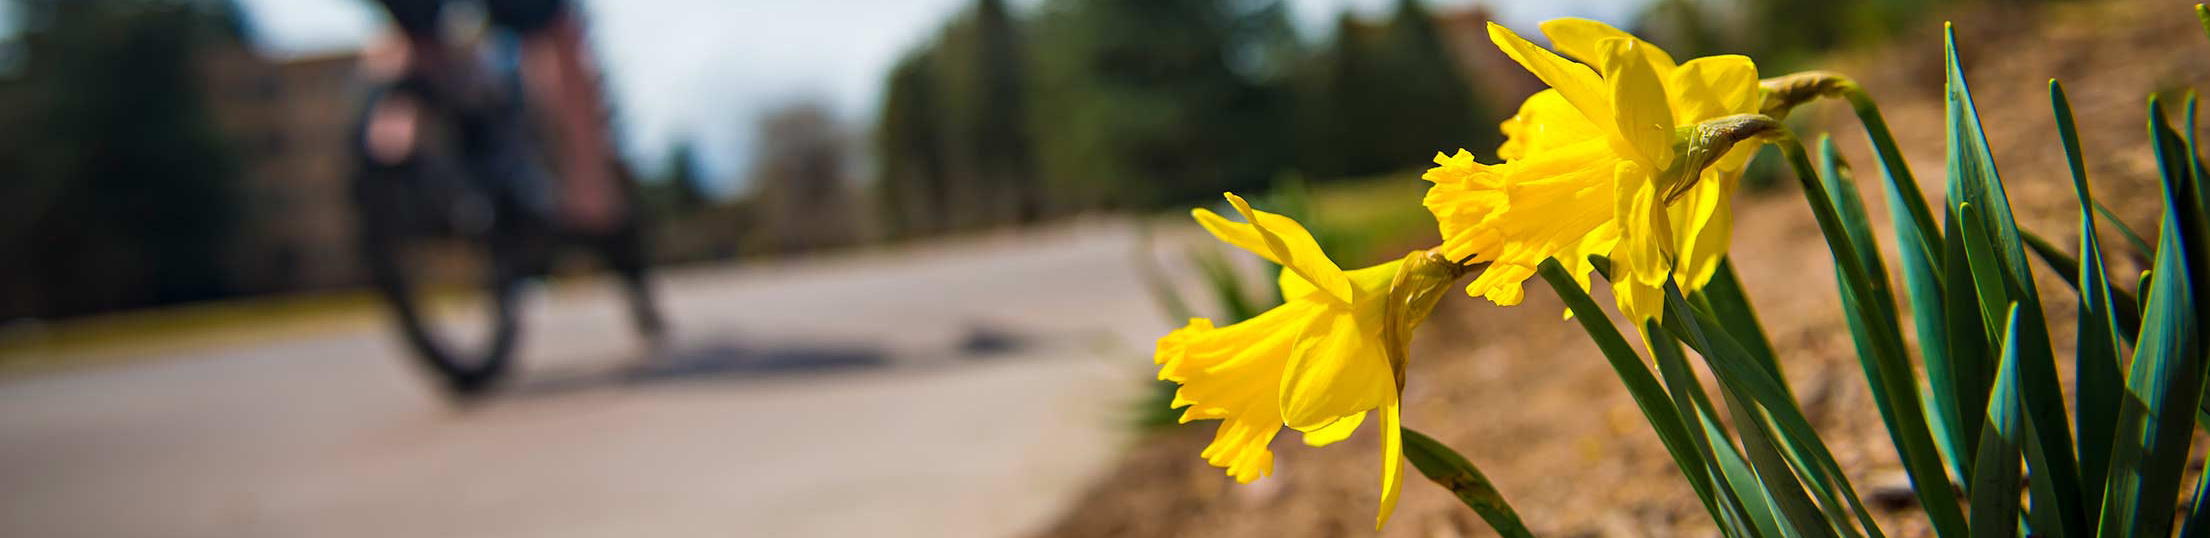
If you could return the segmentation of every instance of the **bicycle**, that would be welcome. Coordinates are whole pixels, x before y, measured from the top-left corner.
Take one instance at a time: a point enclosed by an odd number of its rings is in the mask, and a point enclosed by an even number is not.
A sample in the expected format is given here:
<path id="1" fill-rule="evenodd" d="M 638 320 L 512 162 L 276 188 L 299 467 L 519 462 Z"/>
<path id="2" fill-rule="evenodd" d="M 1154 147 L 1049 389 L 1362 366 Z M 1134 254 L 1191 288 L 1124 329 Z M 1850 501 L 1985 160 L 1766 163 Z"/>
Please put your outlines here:
<path id="1" fill-rule="evenodd" d="M 387 305 L 417 363 L 437 377 L 448 395 L 464 400 L 484 393 L 506 376 L 522 330 L 518 312 L 527 282 L 548 275 L 554 256 L 569 246 L 594 249 L 624 285 L 635 330 L 656 348 L 666 332 L 649 280 L 643 212 L 635 178 L 624 166 L 614 166 L 627 208 L 620 223 L 608 231 L 587 234 L 562 227 L 555 207 L 556 171 L 547 151 L 555 131 L 524 90 L 512 60 L 517 53 L 511 38 L 477 45 L 471 66 L 490 81 L 486 92 L 463 99 L 412 73 L 369 83 L 351 132 L 354 168 L 351 187 L 359 225 L 358 244 L 374 286 Z M 370 133 L 378 113 L 413 114 L 411 143 L 401 159 L 375 156 Z M 456 322 L 441 308 L 474 301 L 487 319 L 477 323 Z M 451 328 L 480 332 L 472 343 Z M 474 284 L 452 284 L 455 279 L 474 280 Z"/>

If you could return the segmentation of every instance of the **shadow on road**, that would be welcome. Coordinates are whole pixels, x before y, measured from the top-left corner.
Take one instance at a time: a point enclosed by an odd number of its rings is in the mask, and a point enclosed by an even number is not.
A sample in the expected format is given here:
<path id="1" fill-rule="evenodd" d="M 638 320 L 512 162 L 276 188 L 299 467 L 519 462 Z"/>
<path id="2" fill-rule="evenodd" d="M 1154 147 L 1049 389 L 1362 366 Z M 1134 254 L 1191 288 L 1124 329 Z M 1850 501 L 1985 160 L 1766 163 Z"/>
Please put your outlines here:
<path id="1" fill-rule="evenodd" d="M 671 352 L 624 371 L 619 376 L 624 383 L 649 383 L 678 380 L 723 377 L 759 377 L 826 373 L 887 366 L 890 362 L 888 354 L 872 346 L 826 344 L 774 347 L 750 347 L 725 343 Z"/>
<path id="2" fill-rule="evenodd" d="M 838 375 L 894 367 L 923 367 L 994 358 L 1030 348 L 1032 336 L 985 325 L 972 325 L 948 354 L 936 354 L 932 357 L 896 356 L 876 345 L 851 343 L 821 343 L 750 345 L 727 342 L 710 342 L 671 349 L 615 369 L 520 377 L 504 391 L 506 397 L 543 397 L 589 389 L 623 386 L 644 386 L 675 382 L 730 381 L 742 379 L 774 379 Z"/>

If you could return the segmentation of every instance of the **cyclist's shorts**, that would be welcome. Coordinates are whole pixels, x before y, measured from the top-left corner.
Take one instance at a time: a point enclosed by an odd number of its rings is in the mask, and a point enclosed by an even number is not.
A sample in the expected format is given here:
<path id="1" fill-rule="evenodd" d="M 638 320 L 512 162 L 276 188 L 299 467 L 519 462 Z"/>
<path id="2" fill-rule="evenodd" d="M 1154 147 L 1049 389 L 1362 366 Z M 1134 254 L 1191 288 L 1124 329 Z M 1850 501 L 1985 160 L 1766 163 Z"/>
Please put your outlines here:
<path id="1" fill-rule="evenodd" d="M 530 34 L 547 27 L 568 8 L 568 2 L 561 0 L 481 0 L 492 24 L 522 34 Z M 423 36 L 437 32 L 441 11 L 448 0 L 378 0 L 391 15 L 398 26 L 410 36 Z"/>

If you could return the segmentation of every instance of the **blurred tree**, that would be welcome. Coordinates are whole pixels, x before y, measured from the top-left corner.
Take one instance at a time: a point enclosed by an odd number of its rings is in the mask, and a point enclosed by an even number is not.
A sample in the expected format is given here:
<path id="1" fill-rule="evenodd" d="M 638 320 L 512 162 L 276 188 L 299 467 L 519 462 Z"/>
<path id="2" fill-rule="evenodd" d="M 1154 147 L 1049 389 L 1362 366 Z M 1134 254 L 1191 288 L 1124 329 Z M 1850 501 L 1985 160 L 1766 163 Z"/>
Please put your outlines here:
<path id="1" fill-rule="evenodd" d="M 874 188 L 884 227 L 889 237 L 904 238 L 940 232 L 946 229 L 950 203 L 938 115 L 933 64 L 925 51 L 907 55 L 894 67 L 889 77 L 880 119 L 874 137 L 877 162 Z"/>
<path id="2" fill-rule="evenodd" d="M 1757 59 L 1761 72 L 1778 73 L 1807 68 L 1821 55 L 1836 48 L 1877 43 L 1911 28 L 1928 29 L 1921 17 L 1952 1 L 1946 0 L 1865 0 L 1842 2 L 1823 0 L 1660 0 L 1649 4 L 1635 23 L 1637 33 L 1649 37 L 1681 57 L 1734 53 L 1751 55 Z"/>
<path id="3" fill-rule="evenodd" d="M 1718 24 L 1697 0 L 1657 0 L 1646 7 L 1636 22 L 1634 32 L 1660 45 L 1679 58 L 1699 57 L 1720 54 L 1729 49 L 1719 31 Z"/>
<path id="4" fill-rule="evenodd" d="M 875 140 L 878 162 L 876 197 L 890 235 L 896 237 L 1035 220 L 1048 211 L 1045 186 L 1038 181 L 1027 105 L 1030 95 L 1021 26 L 1001 0 L 982 0 L 947 23 L 935 38 L 908 55 L 891 72 Z"/>
<path id="5" fill-rule="evenodd" d="M 1437 150 L 1494 148 L 1501 116 L 1484 104 L 1463 76 L 1437 23 L 1417 1 L 1403 0 L 1389 21 L 1369 24 L 1346 18 L 1332 45 L 1319 55 L 1304 50 L 1281 0 L 1045 0 L 1025 25 L 997 0 L 981 0 L 898 64 L 890 75 L 874 142 L 877 158 L 876 199 L 893 237 L 1036 218 L 1041 215 L 1097 208 L 1143 208 L 1215 198 L 1222 190 L 1260 190 L 1284 172 L 1326 178 L 1417 169 Z"/>
<path id="6" fill-rule="evenodd" d="M 666 157 L 659 178 L 644 185 L 644 198 L 649 210 L 657 217 L 663 219 L 679 219 L 706 207 L 709 202 L 693 144 L 687 140 L 674 146 Z"/>
<path id="7" fill-rule="evenodd" d="M 1034 119 L 1040 167 L 1059 208 L 1144 207 L 1215 197 L 1224 190 L 1253 190 L 1290 165 L 1291 101 L 1279 80 L 1265 78 L 1272 66 L 1237 66 L 1278 55 L 1251 52 L 1281 43 L 1288 26 L 1280 2 L 1140 0 L 1049 0 L 1042 5 L 1034 34 L 1035 109 L 1049 112 Z"/>
<path id="8" fill-rule="evenodd" d="M 655 264 L 671 264 L 732 258 L 740 253 L 747 235 L 754 227 L 751 200 L 719 199 L 711 194 L 693 142 L 685 141 L 675 145 L 666 157 L 658 177 L 641 185 L 644 200 L 653 218 L 650 223 L 654 228 L 650 234 Z"/>
<path id="9" fill-rule="evenodd" d="M 1749 3 L 1748 15 L 1751 19 L 1746 34 L 1752 41 L 1747 45 L 1771 66 L 1798 64 L 1806 60 L 1806 56 L 1841 45 L 1849 37 L 1856 14 L 1872 10 L 1874 2 L 1864 2 L 1857 7 L 1848 2 L 1833 2 L 1825 0 L 1757 0 Z"/>
<path id="10" fill-rule="evenodd" d="M 140 0 L 17 0 L 11 5 L 18 24 L 14 74 L 0 83 L 0 177 L 0 251 L 0 316 L 66 316 L 122 307 L 210 298 L 226 294 L 225 253 L 238 216 L 237 161 L 214 125 L 196 69 L 198 53 L 213 43 L 237 40 L 237 19 L 229 3 Z"/>
<path id="11" fill-rule="evenodd" d="M 936 94 L 949 113 L 944 124 L 950 159 L 946 159 L 947 172 L 967 184 L 972 208 L 952 215 L 964 226 L 1031 221 L 1040 216 L 1043 194 L 1034 181 L 1034 163 L 1029 135 L 1021 35 L 1002 0 L 980 0 L 947 30 L 935 53 L 941 91 Z"/>
<path id="12" fill-rule="evenodd" d="M 857 239 L 857 214 L 848 185 L 847 163 L 851 156 L 847 137 L 821 103 L 799 102 L 774 110 L 760 121 L 750 183 L 758 188 L 753 197 L 756 218 L 749 230 L 758 248 L 777 253 L 800 252 L 851 243 Z"/>
<path id="13" fill-rule="evenodd" d="M 1422 167 L 1435 153 L 1465 148 L 1488 156 L 1501 140 L 1495 126 L 1504 116 L 1488 108 L 1458 71 L 1456 62 L 1430 14 L 1415 0 L 1400 0 L 1392 19 L 1380 24 L 1362 22 L 1345 13 L 1339 17 L 1332 43 L 1301 77 L 1302 130 L 1299 142 L 1302 167 L 1313 177 L 1360 176 Z"/>

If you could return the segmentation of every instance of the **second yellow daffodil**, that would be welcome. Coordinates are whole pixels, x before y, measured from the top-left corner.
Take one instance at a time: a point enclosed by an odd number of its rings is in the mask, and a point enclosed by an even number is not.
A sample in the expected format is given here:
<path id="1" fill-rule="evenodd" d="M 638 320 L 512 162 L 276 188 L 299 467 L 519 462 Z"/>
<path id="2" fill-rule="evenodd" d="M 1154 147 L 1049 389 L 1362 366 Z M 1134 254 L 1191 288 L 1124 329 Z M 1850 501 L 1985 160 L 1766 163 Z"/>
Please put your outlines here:
<path id="1" fill-rule="evenodd" d="M 1242 197 L 1225 195 L 1246 222 L 1233 222 L 1203 208 L 1192 211 L 1198 222 L 1219 239 L 1284 266 L 1278 284 L 1286 303 L 1248 320 L 1221 328 L 1200 317 L 1159 340 L 1155 357 L 1160 378 L 1180 384 L 1171 406 L 1186 409 L 1180 420 L 1218 419 L 1222 422 L 1202 457 L 1243 484 L 1270 474 L 1274 456 L 1267 446 L 1284 425 L 1300 431 L 1306 444 L 1321 447 L 1349 437 L 1371 411 L 1381 412 L 1383 443 L 1383 490 L 1376 528 L 1389 519 L 1402 486 L 1399 386 L 1383 340 L 1382 325 L 1390 289 L 1401 260 L 1350 271 L 1342 270 L 1322 252 L 1310 233 L 1291 218 L 1252 209 Z"/>
<path id="2" fill-rule="evenodd" d="M 1490 37 L 1502 51 L 1552 87 L 1527 99 L 1515 116 L 1501 125 L 1508 139 L 1499 149 L 1503 164 L 1482 165 L 1463 149 L 1453 156 L 1440 155 L 1423 178 L 1434 183 L 1424 201 L 1441 226 L 1443 255 L 1491 265 L 1467 287 L 1468 293 L 1510 306 L 1524 298 L 1523 283 L 1545 258 L 1557 257 L 1586 289 L 1591 254 L 1610 258 L 1614 291 L 1623 312 L 1636 321 L 1659 318 L 1667 274 L 1690 291 L 1708 282 L 1724 255 L 1732 227 L 1729 201 L 1753 147 L 1717 148 L 1717 153 L 1697 152 L 1687 134 L 1707 120 L 1759 111 L 1760 97 L 1756 67 L 1746 56 L 1708 56 L 1680 64 L 1658 47 L 1602 23 L 1571 18 L 1548 21 L 1541 26 L 1559 53 L 1580 60 L 1580 64 L 1528 42 L 1502 25 L 1489 24 Z"/>

